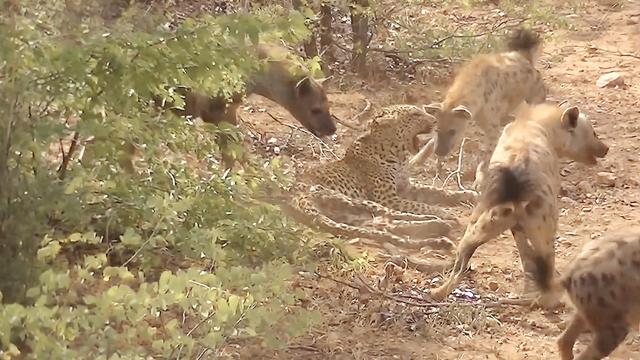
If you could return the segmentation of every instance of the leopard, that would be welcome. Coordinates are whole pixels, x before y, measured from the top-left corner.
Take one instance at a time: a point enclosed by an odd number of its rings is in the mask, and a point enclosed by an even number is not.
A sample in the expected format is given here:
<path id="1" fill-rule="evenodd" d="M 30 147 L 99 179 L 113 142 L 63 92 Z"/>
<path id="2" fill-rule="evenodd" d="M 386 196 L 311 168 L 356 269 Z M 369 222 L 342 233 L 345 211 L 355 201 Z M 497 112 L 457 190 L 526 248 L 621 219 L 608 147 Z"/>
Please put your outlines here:
<path id="1" fill-rule="evenodd" d="M 438 164 L 443 163 L 445 158 L 462 139 L 470 122 L 478 127 L 484 136 L 480 140 L 481 150 L 477 153 L 474 167 L 476 179 L 470 189 L 477 189 L 482 179 L 477 179 L 478 175 L 486 172 L 477 169 L 484 170 L 504 126 L 514 120 L 512 114 L 522 103 L 535 104 L 544 102 L 547 98 L 548 90 L 541 73 L 535 66 L 542 49 L 542 40 L 538 34 L 528 28 L 517 28 L 511 34 L 506 42 L 507 49 L 503 52 L 482 54 L 476 56 L 463 65 L 458 71 L 442 102 L 436 102 L 426 105 L 425 109 L 437 119 L 435 135 L 432 139 L 411 161 L 413 167 L 423 162 L 434 153 L 438 158 Z"/>
<path id="2" fill-rule="evenodd" d="M 575 310 L 564 331 L 556 340 L 561 360 L 574 360 L 573 348 L 579 335 L 589 330 L 593 335 L 591 343 L 577 356 L 577 360 L 600 360 L 612 353 L 624 340 L 632 328 L 637 328 L 640 323 L 640 226 L 630 224 L 623 230 L 616 230 L 605 233 L 602 237 L 588 241 L 573 260 L 564 274 L 556 278 L 552 288 L 568 297 Z"/>
<path id="3" fill-rule="evenodd" d="M 566 158 L 593 168 L 607 154 L 610 148 L 600 140 L 587 115 L 577 107 L 565 102 L 561 104 L 547 102 L 524 106 L 514 121 L 505 126 L 490 160 L 477 204 L 473 210 L 463 236 L 458 244 L 451 274 L 441 286 L 430 290 L 430 295 L 434 300 L 443 301 L 461 281 L 472 256 L 480 246 L 496 238 L 506 230 L 510 230 L 515 241 L 525 276 L 524 283 L 523 300 L 531 300 L 531 305 L 550 309 L 559 305 L 552 293 L 547 291 L 555 275 L 555 238 L 559 222 L 558 198 L 561 183 L 560 160 Z"/>
<path id="4" fill-rule="evenodd" d="M 416 186 L 411 182 L 408 171 L 408 159 L 420 149 L 418 135 L 427 134 L 432 131 L 435 118 L 418 106 L 402 104 L 384 106 L 375 112 L 367 125 L 367 130 L 359 136 L 346 148 L 344 156 L 340 159 L 308 168 L 297 180 L 302 184 L 309 184 L 307 191 L 294 199 L 294 207 L 306 214 L 317 224 L 346 236 L 371 238 L 408 246 L 401 236 L 391 235 L 381 230 L 366 230 L 335 221 L 324 215 L 317 208 L 317 202 L 333 203 L 335 208 L 344 206 L 370 212 L 373 215 L 394 219 L 399 232 L 418 226 L 415 222 L 427 222 L 421 229 L 424 235 L 432 231 L 431 235 L 445 235 L 457 221 L 456 217 L 447 211 L 445 207 L 457 206 L 463 203 L 475 203 L 476 192 L 457 190 L 445 190 L 427 186 Z"/>
<path id="5" fill-rule="evenodd" d="M 178 107 L 173 100 L 157 95 L 152 97 L 156 107 L 170 111 L 177 116 L 199 118 L 206 123 L 215 124 L 226 123 L 234 126 L 238 125 L 238 109 L 247 97 L 253 94 L 267 98 L 286 109 L 308 132 L 320 138 L 334 135 L 337 130 L 325 87 L 330 77 L 314 79 L 289 50 L 283 46 L 270 43 L 261 43 L 256 46 L 256 56 L 264 64 L 248 76 L 244 91 L 234 93 L 228 98 L 220 96 L 209 96 L 183 86 L 172 88 L 174 95 L 182 98 L 184 106 Z M 222 160 L 225 170 L 233 168 L 237 160 L 241 163 L 246 162 L 246 151 L 238 155 L 238 160 L 228 151 L 231 137 L 221 133 L 216 140 L 222 154 Z"/>

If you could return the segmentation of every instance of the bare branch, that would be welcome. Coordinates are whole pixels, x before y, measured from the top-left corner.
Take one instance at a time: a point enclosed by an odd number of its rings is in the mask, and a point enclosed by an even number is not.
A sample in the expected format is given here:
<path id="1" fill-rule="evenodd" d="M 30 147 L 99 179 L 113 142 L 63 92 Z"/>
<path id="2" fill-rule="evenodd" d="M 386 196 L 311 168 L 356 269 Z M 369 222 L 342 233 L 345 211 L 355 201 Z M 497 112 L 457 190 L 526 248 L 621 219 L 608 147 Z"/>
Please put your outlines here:
<path id="1" fill-rule="evenodd" d="M 61 141 L 60 146 L 62 154 L 62 162 L 57 171 L 58 173 L 58 177 L 61 181 L 65 178 L 69 163 L 78 146 L 79 132 L 75 130 L 69 149 L 65 155 L 64 149 Z"/>
<path id="2" fill-rule="evenodd" d="M 357 123 L 361 122 L 360 121 L 360 118 L 371 109 L 371 102 L 367 99 L 365 97 L 365 101 L 366 103 L 364 109 L 357 114 L 353 117 L 352 122 Z"/>
<path id="3" fill-rule="evenodd" d="M 453 39 L 458 39 L 475 38 L 490 35 L 498 31 L 519 26 L 530 18 L 523 18 L 521 19 L 505 19 L 493 25 L 489 30 L 474 34 L 457 34 L 460 28 L 456 28 L 451 34 L 436 40 L 429 45 L 428 45 L 414 49 L 405 50 L 395 49 L 370 48 L 369 51 L 383 53 L 388 55 L 391 54 L 408 54 L 421 51 L 438 49 L 443 43 Z M 421 59 L 420 62 L 428 62 L 426 61 L 437 62 L 445 61 L 448 59 L 437 59 L 431 60 L 425 59 Z"/>
<path id="4" fill-rule="evenodd" d="M 461 182 L 462 164 L 463 154 L 463 150 L 466 139 L 467 138 L 463 138 L 461 143 L 458 157 L 457 166 L 456 170 L 451 173 L 445 178 L 443 182 L 442 187 L 443 189 L 445 187 L 447 182 L 451 177 L 455 175 L 457 180 L 458 187 L 462 190 L 464 191 L 466 190 L 462 184 Z"/>

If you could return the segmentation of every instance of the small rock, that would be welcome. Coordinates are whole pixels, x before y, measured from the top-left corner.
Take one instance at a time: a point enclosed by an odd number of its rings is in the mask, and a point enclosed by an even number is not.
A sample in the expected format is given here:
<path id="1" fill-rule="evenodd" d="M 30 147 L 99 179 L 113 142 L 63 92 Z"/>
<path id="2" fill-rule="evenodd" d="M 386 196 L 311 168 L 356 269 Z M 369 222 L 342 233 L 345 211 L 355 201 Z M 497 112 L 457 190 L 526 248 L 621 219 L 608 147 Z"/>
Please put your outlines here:
<path id="1" fill-rule="evenodd" d="M 488 284 L 488 286 L 491 291 L 495 291 L 499 288 L 499 284 L 498 283 L 494 281 L 490 281 Z"/>
<path id="2" fill-rule="evenodd" d="M 576 188 L 574 184 L 570 183 L 566 183 L 562 185 L 562 187 L 561 191 L 563 191 L 566 193 L 571 193 L 576 191 Z"/>
<path id="3" fill-rule="evenodd" d="M 580 181 L 576 186 L 579 191 L 586 194 L 591 193 L 594 191 L 593 186 L 588 181 L 584 180 L 582 181 Z"/>
<path id="4" fill-rule="evenodd" d="M 627 26 L 628 25 L 634 25 L 638 24 L 638 20 L 630 18 L 626 21 Z"/>
<path id="5" fill-rule="evenodd" d="M 616 72 L 612 72 L 610 73 L 604 74 L 600 76 L 596 83 L 597 86 L 601 88 L 608 87 L 623 87 L 626 85 L 623 77 L 620 73 Z"/>
<path id="6" fill-rule="evenodd" d="M 597 179 L 597 183 L 602 186 L 609 187 L 615 187 L 616 182 L 616 178 L 614 174 L 609 172 L 598 172 L 596 177 Z"/>

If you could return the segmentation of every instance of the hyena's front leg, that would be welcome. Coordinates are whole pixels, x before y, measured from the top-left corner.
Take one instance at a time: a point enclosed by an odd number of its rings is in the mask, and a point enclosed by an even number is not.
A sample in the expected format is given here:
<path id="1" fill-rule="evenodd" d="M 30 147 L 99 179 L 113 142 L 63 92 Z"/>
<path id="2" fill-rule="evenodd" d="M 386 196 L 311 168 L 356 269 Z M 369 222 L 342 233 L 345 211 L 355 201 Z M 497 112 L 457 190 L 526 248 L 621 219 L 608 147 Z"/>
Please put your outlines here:
<path id="1" fill-rule="evenodd" d="M 484 138 L 481 144 L 481 149 L 476 159 L 475 178 L 470 188 L 478 192 L 481 191 L 484 180 L 488 171 L 489 162 L 492 154 L 498 142 L 502 130 L 499 124 L 495 124 L 485 123 L 480 127 L 484 134 Z"/>
<path id="2" fill-rule="evenodd" d="M 410 168 L 412 168 L 421 165 L 433 154 L 435 146 L 435 136 L 429 140 L 427 144 L 422 147 L 419 152 L 415 155 L 409 160 L 409 164 Z"/>

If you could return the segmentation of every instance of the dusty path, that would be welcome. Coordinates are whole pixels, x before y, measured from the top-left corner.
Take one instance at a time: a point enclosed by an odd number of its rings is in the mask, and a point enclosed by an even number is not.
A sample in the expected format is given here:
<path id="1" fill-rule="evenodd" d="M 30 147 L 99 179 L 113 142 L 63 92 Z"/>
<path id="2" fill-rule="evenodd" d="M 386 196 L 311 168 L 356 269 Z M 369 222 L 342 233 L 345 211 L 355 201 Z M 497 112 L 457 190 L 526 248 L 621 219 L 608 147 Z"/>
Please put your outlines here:
<path id="1" fill-rule="evenodd" d="M 557 249 L 558 270 L 562 272 L 567 263 L 586 240 L 610 229 L 619 228 L 640 220 L 640 48 L 640 2 L 627 2 L 623 11 L 610 11 L 603 7 L 594 6 L 581 15 L 582 30 L 564 31 L 556 35 L 557 41 L 546 46 L 542 62 L 547 67 L 544 71 L 553 99 L 567 99 L 578 105 L 589 114 L 602 138 L 610 147 L 609 155 L 597 167 L 592 169 L 572 163 L 565 165 L 561 220 Z M 515 307 L 485 310 L 462 308 L 427 316 L 424 309 L 411 309 L 401 304 L 372 302 L 358 305 L 354 290 L 325 281 L 318 283 L 310 281 L 301 285 L 312 300 L 310 306 L 317 308 L 325 315 L 326 322 L 316 328 L 313 334 L 302 340 L 299 346 L 277 354 L 253 354 L 259 358 L 307 359 L 557 359 L 554 339 L 561 331 L 563 320 L 568 318 L 567 312 L 545 313 Z M 472 271 L 463 284 L 482 296 L 495 294 L 503 296 L 519 292 L 522 275 L 515 245 L 511 237 L 504 236 L 481 248 L 472 261 Z M 337 114 L 345 118 L 358 112 L 364 105 L 363 97 L 388 103 L 390 99 L 397 99 L 397 91 L 386 93 L 375 88 L 368 92 L 334 94 L 331 98 Z M 623 360 L 640 359 L 640 338 L 636 332 L 609 359 Z M 614 71 L 622 73 L 628 86 L 624 88 L 598 88 L 595 82 L 601 74 Z M 418 274 L 406 272 L 398 282 L 398 287 L 430 288 L 429 281 Z M 422 102 L 430 101 L 433 93 L 418 90 L 413 96 Z M 263 100 L 253 100 L 254 105 L 267 107 Z M 579 341 L 575 349 L 584 349 L 584 342 Z"/>

